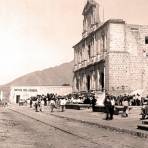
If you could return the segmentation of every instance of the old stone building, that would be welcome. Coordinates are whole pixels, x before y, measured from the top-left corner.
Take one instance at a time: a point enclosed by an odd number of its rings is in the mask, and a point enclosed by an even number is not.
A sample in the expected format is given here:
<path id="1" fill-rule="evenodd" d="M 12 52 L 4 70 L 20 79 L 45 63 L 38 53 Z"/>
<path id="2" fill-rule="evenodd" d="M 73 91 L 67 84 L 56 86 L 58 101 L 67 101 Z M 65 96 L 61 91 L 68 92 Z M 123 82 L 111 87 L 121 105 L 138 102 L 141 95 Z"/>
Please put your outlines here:
<path id="1" fill-rule="evenodd" d="M 117 95 L 125 93 L 130 93 L 133 91 L 141 89 L 144 90 L 144 94 L 148 94 L 148 26 L 127 24 L 124 20 L 120 19 L 110 19 L 105 22 L 101 23 L 99 16 L 99 4 L 93 0 L 88 0 L 84 8 L 83 13 L 84 19 L 83 24 L 83 28 L 82 39 L 74 47 L 74 68 L 73 91 L 76 92 L 104 92 L 104 91 L 114 95 Z"/>

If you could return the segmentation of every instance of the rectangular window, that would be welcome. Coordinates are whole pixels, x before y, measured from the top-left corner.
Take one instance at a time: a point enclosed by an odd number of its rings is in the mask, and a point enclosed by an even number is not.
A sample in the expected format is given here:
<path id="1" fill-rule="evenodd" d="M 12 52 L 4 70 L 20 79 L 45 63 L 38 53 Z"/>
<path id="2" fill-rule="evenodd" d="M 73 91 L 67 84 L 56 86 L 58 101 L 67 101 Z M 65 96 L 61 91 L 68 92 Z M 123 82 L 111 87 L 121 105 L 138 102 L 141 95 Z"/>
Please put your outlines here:
<path id="1" fill-rule="evenodd" d="M 91 57 L 91 45 L 88 45 L 88 56 L 90 60 Z"/>
<path id="2" fill-rule="evenodd" d="M 146 36 L 145 39 L 145 44 L 148 44 L 148 36 Z"/>

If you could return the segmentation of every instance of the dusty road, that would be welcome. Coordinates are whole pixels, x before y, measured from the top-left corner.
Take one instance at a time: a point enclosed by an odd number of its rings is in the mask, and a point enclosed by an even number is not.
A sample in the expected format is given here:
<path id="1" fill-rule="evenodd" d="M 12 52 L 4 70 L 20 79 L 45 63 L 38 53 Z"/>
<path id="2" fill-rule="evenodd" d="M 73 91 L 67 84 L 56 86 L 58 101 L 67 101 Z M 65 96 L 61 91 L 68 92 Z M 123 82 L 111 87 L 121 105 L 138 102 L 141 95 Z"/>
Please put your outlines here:
<path id="1" fill-rule="evenodd" d="M 0 109 L 0 148 L 148 148 L 148 139 L 143 139 L 124 134 L 113 132 L 103 129 L 98 129 L 100 128 L 90 126 L 64 119 L 55 117 L 49 114 L 41 113 L 34 113 L 36 112 L 28 113 L 26 117 L 23 115 L 8 109 Z"/>

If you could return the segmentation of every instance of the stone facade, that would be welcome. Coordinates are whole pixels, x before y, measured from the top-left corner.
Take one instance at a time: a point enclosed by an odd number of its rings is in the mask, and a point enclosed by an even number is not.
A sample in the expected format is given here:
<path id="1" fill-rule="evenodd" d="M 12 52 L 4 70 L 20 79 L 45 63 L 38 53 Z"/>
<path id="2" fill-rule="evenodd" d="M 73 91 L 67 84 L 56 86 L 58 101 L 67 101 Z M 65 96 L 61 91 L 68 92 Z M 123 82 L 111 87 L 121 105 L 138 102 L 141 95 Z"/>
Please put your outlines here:
<path id="1" fill-rule="evenodd" d="M 90 91 L 97 92 L 101 92 L 105 91 L 111 94 L 116 95 L 127 93 L 140 89 L 144 90 L 144 94 L 148 94 L 148 26 L 138 25 L 133 25 L 127 24 L 124 20 L 118 19 L 112 19 L 105 22 L 101 24 L 99 17 L 99 4 L 92 0 L 88 0 L 84 8 L 83 12 L 84 18 L 83 27 L 82 40 L 74 46 L 74 67 L 73 90 L 75 92 L 86 92 Z"/>

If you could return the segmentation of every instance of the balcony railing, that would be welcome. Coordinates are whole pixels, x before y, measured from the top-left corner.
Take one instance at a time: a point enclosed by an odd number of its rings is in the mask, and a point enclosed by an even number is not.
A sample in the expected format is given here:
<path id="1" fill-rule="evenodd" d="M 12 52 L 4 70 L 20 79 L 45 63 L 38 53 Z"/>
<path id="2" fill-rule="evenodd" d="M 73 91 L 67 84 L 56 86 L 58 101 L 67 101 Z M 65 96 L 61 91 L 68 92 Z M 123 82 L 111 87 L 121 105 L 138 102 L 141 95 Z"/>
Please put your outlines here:
<path id="1" fill-rule="evenodd" d="M 105 60 L 106 54 L 104 51 L 103 53 L 99 54 L 88 59 L 83 61 L 82 62 L 75 65 L 74 67 L 74 71 L 76 71 L 83 68 L 88 66 L 91 65 L 92 65 L 98 62 L 103 61 Z"/>

